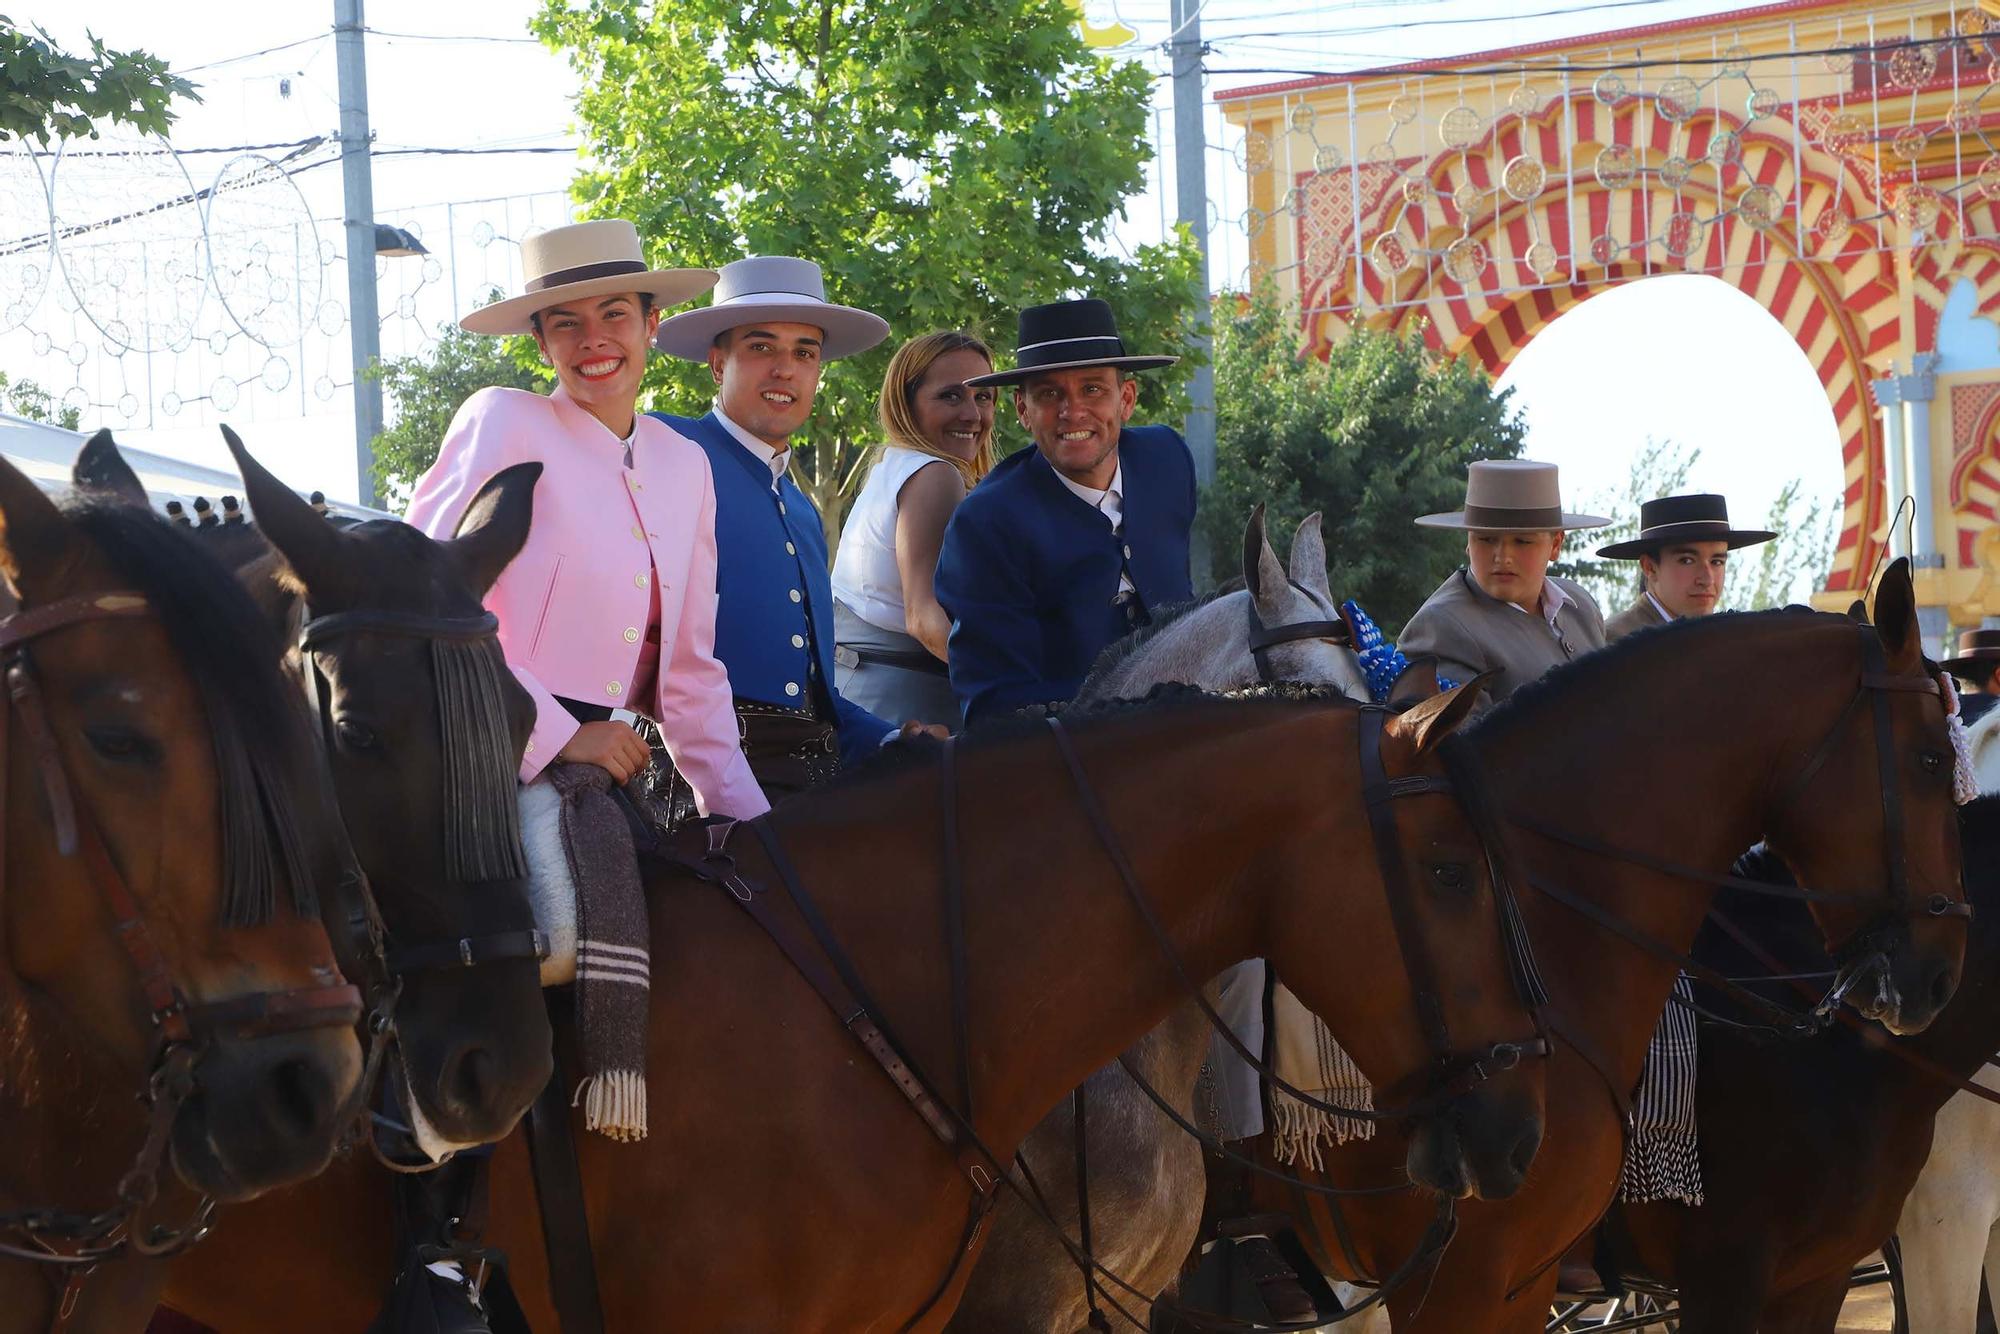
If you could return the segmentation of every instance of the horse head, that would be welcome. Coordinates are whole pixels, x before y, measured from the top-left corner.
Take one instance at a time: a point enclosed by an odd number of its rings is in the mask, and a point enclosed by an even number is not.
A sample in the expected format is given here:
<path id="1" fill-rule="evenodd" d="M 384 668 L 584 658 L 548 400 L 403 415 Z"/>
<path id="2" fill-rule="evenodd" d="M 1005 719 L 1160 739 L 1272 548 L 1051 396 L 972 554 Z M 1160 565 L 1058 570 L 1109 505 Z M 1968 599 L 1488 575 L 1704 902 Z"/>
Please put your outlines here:
<path id="1" fill-rule="evenodd" d="M 274 553 L 250 573 L 293 625 L 299 644 L 292 663 L 319 721 L 343 815 L 387 928 L 389 966 L 400 978 L 394 1067 L 418 1143 L 431 1155 L 505 1136 L 552 1072 L 551 1032 L 540 990 L 538 958 L 521 943 L 537 940 L 519 834 L 516 775 L 534 720 L 533 702 L 508 668 L 481 599 L 526 539 L 539 464 L 516 465 L 490 480 L 468 509 L 453 540 L 436 541 L 408 525 L 382 519 L 339 528 L 276 479 L 224 428 L 258 526 Z"/>
<path id="2" fill-rule="evenodd" d="M 1863 1013 L 1899 1033 L 1921 1032 L 1949 1000 L 1957 984 L 1965 940 L 1958 816 L 1954 796 L 1958 755 L 1945 705 L 1951 688 L 1924 653 L 1908 561 L 1898 559 L 1885 571 L 1876 594 L 1872 623 L 1861 624 L 1853 660 L 1823 665 L 1824 688 L 1847 702 L 1830 732 L 1808 739 L 1803 766 L 1778 789 L 1767 840 L 1806 886 L 1847 891 L 1842 901 L 1814 905 L 1842 973 L 1842 990 Z"/>
<path id="3" fill-rule="evenodd" d="M 198 1192 L 238 1199 L 315 1174 L 330 1160 L 359 1079 L 358 995 L 342 981 L 315 899 L 335 873 L 340 834 L 302 716 L 278 673 L 279 648 L 241 586 L 148 511 L 86 499 L 59 509 L 22 473 L 0 460 L 0 562 L 10 589 L 2 596 L 11 700 L 5 716 L 5 866 L 0 871 L 0 1007 L 13 1012 L 0 1025 L 19 1037 L 0 1083 L 56 1136 L 90 1128 L 89 1180 L 64 1180 L 78 1155 L 11 1134 L 8 1162 L 63 1197 L 38 1202 L 69 1207 L 109 1196 L 132 1158 L 104 1143 L 150 1085 L 174 1115 L 168 1144 L 179 1176 Z M 159 1163 L 135 1163 L 147 1186 Z"/>

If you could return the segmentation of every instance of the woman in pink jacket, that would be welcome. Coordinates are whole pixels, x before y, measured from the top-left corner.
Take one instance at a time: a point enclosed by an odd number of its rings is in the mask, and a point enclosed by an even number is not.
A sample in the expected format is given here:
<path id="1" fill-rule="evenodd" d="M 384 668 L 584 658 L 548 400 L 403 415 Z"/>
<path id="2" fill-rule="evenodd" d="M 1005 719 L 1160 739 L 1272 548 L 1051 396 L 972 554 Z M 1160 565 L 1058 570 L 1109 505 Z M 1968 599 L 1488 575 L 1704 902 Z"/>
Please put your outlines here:
<path id="1" fill-rule="evenodd" d="M 460 322 L 471 333 L 532 333 L 560 383 L 549 396 L 505 388 L 481 389 L 459 408 L 434 465 L 417 483 L 407 520 L 433 536 L 449 537 L 482 483 L 511 464 L 543 463 L 527 544 L 488 594 L 507 661 L 537 705 L 537 719 L 520 773 L 527 783 L 555 759 L 599 765 L 621 784 L 646 768 L 650 750 L 633 727 L 611 715 L 626 710 L 653 718 L 702 812 L 750 819 L 769 807 L 741 752 L 728 675 L 713 655 L 716 591 L 713 482 L 704 452 L 665 424 L 635 411 L 645 360 L 662 308 L 687 301 L 715 284 L 711 270 L 650 270 L 632 222 L 606 219 L 546 231 L 522 242 L 526 294 L 483 307 Z"/>

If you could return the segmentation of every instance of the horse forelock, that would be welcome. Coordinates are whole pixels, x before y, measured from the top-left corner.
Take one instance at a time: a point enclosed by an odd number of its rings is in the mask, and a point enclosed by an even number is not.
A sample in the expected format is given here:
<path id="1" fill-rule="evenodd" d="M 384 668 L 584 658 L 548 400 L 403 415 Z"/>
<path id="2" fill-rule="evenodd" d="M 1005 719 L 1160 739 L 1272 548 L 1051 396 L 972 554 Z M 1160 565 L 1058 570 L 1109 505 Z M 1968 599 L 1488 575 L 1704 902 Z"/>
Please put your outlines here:
<path id="1" fill-rule="evenodd" d="M 218 774 L 218 798 L 224 842 L 223 918 L 231 926 L 256 926 L 271 919 L 281 881 L 289 885 L 291 906 L 301 917 L 318 917 L 314 880 L 308 872 L 297 808 L 297 786 L 314 781 L 302 712 L 276 670 L 281 654 L 271 626 L 259 613 L 247 590 L 199 543 L 145 509 L 87 497 L 64 505 L 65 513 L 129 584 L 144 594 L 202 700 Z"/>

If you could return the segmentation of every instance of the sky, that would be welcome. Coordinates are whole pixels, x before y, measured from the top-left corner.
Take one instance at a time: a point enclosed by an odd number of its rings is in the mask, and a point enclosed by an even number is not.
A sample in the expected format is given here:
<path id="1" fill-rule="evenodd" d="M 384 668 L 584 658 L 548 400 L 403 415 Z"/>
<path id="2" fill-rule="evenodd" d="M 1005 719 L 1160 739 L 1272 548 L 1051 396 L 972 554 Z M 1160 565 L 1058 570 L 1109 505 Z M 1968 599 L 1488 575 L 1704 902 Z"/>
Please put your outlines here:
<path id="1" fill-rule="evenodd" d="M 1815 495 L 1836 496 L 1841 476 L 1832 415 L 1797 346 L 1756 304 L 1711 278 L 1656 278 L 1591 299 L 1556 321 L 1524 350 L 1503 380 L 1530 422 L 1529 455 L 1561 463 L 1572 504 L 1623 483 L 1632 453 L 1651 436 L 1703 448 L 1697 482 L 1726 491 L 1740 515 L 1761 515 L 1771 496 L 1795 476 Z M 87 427 L 106 421 L 131 443 L 213 465 L 226 462 L 214 425 L 226 417 L 288 482 L 355 495 L 348 339 L 337 313 L 301 316 L 308 331 L 297 349 L 267 348 L 225 323 L 216 345 L 110 360 L 94 326 L 52 307 L 45 353 L 28 327 L 0 335 L 0 372 L 83 388 Z M 525 35 L 535 0 L 428 0 L 422 5 L 368 7 L 367 72 L 376 150 L 574 147 L 575 76 L 562 59 Z M 203 103 L 184 105 L 170 139 L 179 148 L 287 143 L 335 131 L 338 117 L 331 3 L 208 1 L 194 8 L 137 0 L 87 0 L 19 17 L 76 46 L 90 30 L 116 46 L 149 49 L 201 85 Z M 1698 0 L 1547 0 L 1536 16 L 1496 0 L 1391 0 L 1367 5 L 1297 0 L 1208 0 L 1201 12 L 1211 92 L 1268 80 L 1274 70 L 1355 68 L 1620 27 L 1727 8 Z M 433 250 L 430 259 L 381 260 L 384 355 L 421 352 L 431 331 L 471 307 L 486 284 L 513 285 L 512 245 L 527 228 L 567 222 L 572 152 L 379 156 L 373 165 L 376 215 L 416 229 Z M 322 248 L 342 247 L 340 167 L 324 164 L 293 176 L 297 197 L 255 196 L 271 216 L 305 221 Z M 1112 239 L 1125 248 L 1156 240 L 1172 218 L 1172 117 L 1164 78 L 1155 121 L 1162 157 Z M 1088 19 L 1135 30 L 1128 52 L 1164 70 L 1158 45 L 1170 35 L 1169 0 L 1085 0 Z M 1223 217 L 1242 192 L 1228 131 L 1213 105 L 1208 110 L 1208 187 Z M 73 165 L 56 197 L 67 215 L 118 189 Z M 1242 273 L 1242 238 L 1223 228 L 1212 239 L 1214 281 L 1224 284 Z M 192 385 L 171 417 L 133 383 L 137 373 Z M 195 187 L 209 183 L 230 154 L 188 155 Z M 344 271 L 336 264 L 319 299 L 345 311 Z M 0 180 L 0 214 L 9 207 L 8 181 Z"/>

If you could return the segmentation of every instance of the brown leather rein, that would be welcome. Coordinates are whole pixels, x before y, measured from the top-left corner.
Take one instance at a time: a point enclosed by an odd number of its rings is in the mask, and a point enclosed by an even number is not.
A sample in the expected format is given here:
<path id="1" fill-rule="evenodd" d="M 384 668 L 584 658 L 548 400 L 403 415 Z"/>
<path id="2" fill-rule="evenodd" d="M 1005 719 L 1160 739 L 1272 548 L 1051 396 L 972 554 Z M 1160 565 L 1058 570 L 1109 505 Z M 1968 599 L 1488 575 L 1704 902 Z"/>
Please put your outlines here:
<path id="1" fill-rule="evenodd" d="M 0 709 L 0 839 L 6 827 L 9 721 L 17 718 L 41 777 L 58 849 L 66 857 L 80 856 L 139 983 L 159 1038 L 142 1097 L 149 1108 L 147 1133 L 131 1167 L 118 1182 L 118 1204 L 97 1214 L 42 1208 L 0 1213 L 0 1232 L 19 1239 L 0 1242 L 0 1257 L 66 1268 L 77 1274 L 126 1249 L 147 1255 L 177 1254 L 205 1234 L 214 1203 L 203 1198 L 189 1221 L 178 1227 L 131 1227 L 139 1211 L 154 1202 L 175 1117 L 196 1088 L 196 1067 L 205 1046 L 218 1039 L 246 1039 L 325 1027 L 351 1028 L 362 1015 L 361 992 L 351 984 L 246 993 L 220 1001 L 192 1002 L 176 980 L 136 898 L 116 866 L 88 809 L 78 802 L 50 722 L 28 648 L 34 640 L 80 624 L 151 616 L 151 608 L 142 594 L 122 591 L 72 597 L 0 618 L 0 666 L 4 666 L 9 706 Z M 6 898 L 5 857 L 0 855 L 0 903 Z M 74 1280 L 63 1292 L 64 1303 L 73 1302 Z"/>

